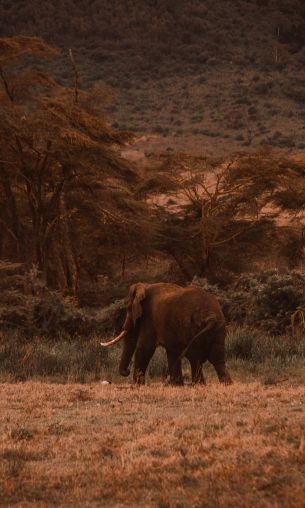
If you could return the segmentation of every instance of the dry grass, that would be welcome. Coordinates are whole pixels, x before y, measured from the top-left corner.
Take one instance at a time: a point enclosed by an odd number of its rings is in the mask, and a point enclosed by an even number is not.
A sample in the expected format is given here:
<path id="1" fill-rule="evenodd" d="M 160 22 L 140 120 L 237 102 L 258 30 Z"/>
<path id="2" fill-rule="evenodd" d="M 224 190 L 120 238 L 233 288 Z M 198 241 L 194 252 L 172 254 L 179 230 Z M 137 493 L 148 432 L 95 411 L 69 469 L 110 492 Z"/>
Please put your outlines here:
<path id="1" fill-rule="evenodd" d="M 47 506 L 113 506 L 194 507 L 246 507 L 250 506 L 299 507 L 304 506 L 305 472 L 304 420 L 305 388 L 284 383 L 271 386 L 253 382 L 246 384 L 236 382 L 232 387 L 224 387 L 213 381 L 206 387 L 171 388 L 155 384 L 140 389 L 129 385 L 61 385 L 33 382 L 21 384 L 2 384 L 0 402 L 1 445 L 0 452 L 0 506 Z"/>

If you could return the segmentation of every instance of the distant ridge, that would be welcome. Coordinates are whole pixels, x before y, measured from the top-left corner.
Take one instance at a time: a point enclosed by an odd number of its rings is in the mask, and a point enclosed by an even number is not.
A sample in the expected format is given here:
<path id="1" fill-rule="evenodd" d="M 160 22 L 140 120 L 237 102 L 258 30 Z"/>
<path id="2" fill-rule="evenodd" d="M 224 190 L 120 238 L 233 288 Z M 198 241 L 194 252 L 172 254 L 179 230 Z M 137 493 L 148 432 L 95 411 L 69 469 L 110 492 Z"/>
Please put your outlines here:
<path id="1" fill-rule="evenodd" d="M 54 68 L 55 75 L 62 81 L 69 81 L 71 73 L 65 56 L 69 47 L 74 47 L 82 78 L 82 86 L 88 86 L 101 79 L 112 87 L 115 93 L 114 101 L 108 111 L 115 127 L 158 135 L 164 146 L 203 144 L 207 149 L 220 151 L 264 144 L 296 150 L 304 150 L 305 108 L 305 6 L 302 0 L 223 0 L 214 1 L 184 0 L 82 0 L 33 0 L 29 2 L 2 0 L 0 7 L 0 36 L 20 34 L 38 35 L 63 50 L 61 61 Z"/>

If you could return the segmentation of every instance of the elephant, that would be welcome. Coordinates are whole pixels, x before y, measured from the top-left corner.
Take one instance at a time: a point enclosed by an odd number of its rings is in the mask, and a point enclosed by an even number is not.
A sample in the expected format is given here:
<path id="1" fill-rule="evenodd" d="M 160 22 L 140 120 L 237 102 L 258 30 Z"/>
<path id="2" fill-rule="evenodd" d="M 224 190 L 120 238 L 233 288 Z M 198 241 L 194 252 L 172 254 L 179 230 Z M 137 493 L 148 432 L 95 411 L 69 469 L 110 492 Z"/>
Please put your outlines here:
<path id="1" fill-rule="evenodd" d="M 170 283 L 136 283 L 131 286 L 126 302 L 126 317 L 120 334 L 109 342 L 101 342 L 101 346 L 109 346 L 123 340 L 124 344 L 119 367 L 119 373 L 123 376 L 128 376 L 130 372 L 129 365 L 134 353 L 135 355 L 133 380 L 136 384 L 145 384 L 145 375 L 149 362 L 158 346 L 164 346 L 167 355 L 170 384 L 183 385 L 181 360 L 184 356 L 190 361 L 192 376 L 192 384 L 198 383 L 205 384 L 202 368 L 203 362 L 210 361 L 217 373 L 220 382 L 227 384 L 232 384 L 231 378 L 225 363 L 225 319 L 219 303 L 215 296 L 196 286 L 183 287 Z"/>

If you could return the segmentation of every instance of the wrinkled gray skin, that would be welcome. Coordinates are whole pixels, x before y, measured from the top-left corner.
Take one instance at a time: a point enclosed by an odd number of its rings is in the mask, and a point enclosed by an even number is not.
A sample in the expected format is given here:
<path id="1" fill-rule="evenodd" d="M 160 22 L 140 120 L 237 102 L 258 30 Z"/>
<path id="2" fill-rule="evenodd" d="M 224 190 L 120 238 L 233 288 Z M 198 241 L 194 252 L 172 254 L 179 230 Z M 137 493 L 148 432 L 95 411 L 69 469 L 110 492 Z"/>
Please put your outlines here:
<path id="1" fill-rule="evenodd" d="M 184 288 L 177 285 L 167 283 L 147 284 L 139 283 L 131 286 L 126 304 L 127 308 L 125 321 L 123 327 L 127 334 L 124 338 L 124 344 L 120 364 L 119 371 L 122 376 L 128 376 L 130 372 L 129 365 L 135 353 L 134 381 L 139 384 L 145 384 L 145 375 L 149 362 L 153 355 L 157 346 L 163 346 L 166 351 L 171 384 L 182 385 L 183 381 L 181 365 L 181 360 L 183 356 L 187 357 L 191 365 L 193 383 L 205 383 L 202 370 L 202 364 L 208 360 L 212 363 L 216 371 L 220 382 L 228 384 L 232 382 L 226 367 L 224 346 L 225 338 L 225 321 L 220 305 L 215 297 L 198 287 L 192 286 Z M 194 340 L 196 334 L 200 335 Z"/>

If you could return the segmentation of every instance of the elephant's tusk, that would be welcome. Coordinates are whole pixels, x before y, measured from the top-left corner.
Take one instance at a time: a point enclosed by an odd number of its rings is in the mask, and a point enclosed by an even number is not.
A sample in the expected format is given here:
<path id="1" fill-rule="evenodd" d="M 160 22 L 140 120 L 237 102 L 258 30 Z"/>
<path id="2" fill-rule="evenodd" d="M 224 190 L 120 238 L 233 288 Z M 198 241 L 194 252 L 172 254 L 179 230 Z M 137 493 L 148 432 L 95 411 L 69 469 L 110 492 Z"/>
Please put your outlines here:
<path id="1" fill-rule="evenodd" d="M 108 342 L 100 342 L 100 345 L 104 347 L 106 347 L 114 344 L 118 342 L 127 335 L 127 331 L 125 330 L 123 330 L 119 335 L 110 341 Z"/>

